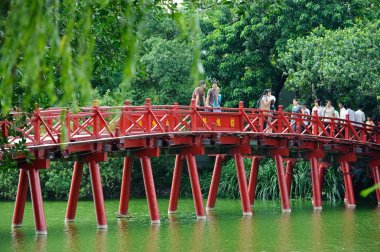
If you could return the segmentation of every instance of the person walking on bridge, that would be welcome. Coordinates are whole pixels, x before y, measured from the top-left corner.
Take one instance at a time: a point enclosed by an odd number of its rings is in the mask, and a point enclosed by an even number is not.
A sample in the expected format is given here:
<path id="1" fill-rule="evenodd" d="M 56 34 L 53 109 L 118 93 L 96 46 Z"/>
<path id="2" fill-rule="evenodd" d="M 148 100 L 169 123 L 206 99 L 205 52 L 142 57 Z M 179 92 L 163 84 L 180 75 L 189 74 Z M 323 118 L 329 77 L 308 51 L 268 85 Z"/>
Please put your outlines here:
<path id="1" fill-rule="evenodd" d="M 220 108 L 219 95 L 219 89 L 218 84 L 216 80 L 213 80 L 212 84 L 212 88 L 209 89 L 207 93 L 206 103 L 209 107 L 213 107 L 215 109 L 212 111 L 217 112 L 221 112 Z"/>
<path id="2" fill-rule="evenodd" d="M 261 99 L 260 100 L 260 107 L 258 107 L 262 110 L 266 110 L 264 113 L 264 115 L 268 116 L 267 118 L 268 124 L 267 122 L 266 127 L 271 123 L 271 117 L 272 113 L 268 112 L 268 110 L 271 110 L 271 104 L 274 99 L 275 99 L 273 95 L 272 97 L 271 90 L 272 89 L 265 89 Z M 272 128 L 270 128 L 266 131 L 269 133 L 272 133 Z"/>
<path id="3" fill-rule="evenodd" d="M 199 86 L 195 88 L 192 95 L 192 99 L 196 99 L 195 100 L 196 107 L 200 107 L 200 103 L 202 99 L 203 106 L 209 106 L 206 104 L 205 97 L 206 81 L 202 80 L 199 82 Z"/>

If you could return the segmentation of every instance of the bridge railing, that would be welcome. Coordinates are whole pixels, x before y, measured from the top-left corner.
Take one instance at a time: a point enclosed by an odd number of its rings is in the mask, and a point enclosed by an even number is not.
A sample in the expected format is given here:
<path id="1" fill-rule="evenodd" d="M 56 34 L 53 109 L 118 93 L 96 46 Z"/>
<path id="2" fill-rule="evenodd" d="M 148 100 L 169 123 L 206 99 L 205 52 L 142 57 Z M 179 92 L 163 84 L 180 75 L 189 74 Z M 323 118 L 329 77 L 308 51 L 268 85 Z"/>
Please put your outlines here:
<path id="1" fill-rule="evenodd" d="M 26 144 L 31 146 L 35 145 L 67 143 L 102 138 L 111 138 L 144 134 L 195 131 L 218 132 L 242 132 L 307 135 L 362 142 L 379 143 L 378 128 L 361 123 L 351 122 L 348 117 L 344 120 L 336 118 L 328 118 L 320 117 L 316 114 L 312 115 L 304 115 L 297 113 L 284 112 L 281 105 L 277 111 L 273 111 L 244 108 L 242 101 L 237 108 L 221 108 L 217 111 L 211 108 L 203 107 L 196 107 L 194 100 L 189 106 L 177 105 L 152 105 L 147 98 L 145 106 L 132 106 L 128 101 L 122 106 L 109 107 L 95 105 L 91 107 L 83 107 L 77 112 L 73 112 L 66 108 L 54 108 L 44 109 L 36 108 L 33 113 L 27 113 L 13 112 L 13 120 L 6 120 L 0 121 L 1 135 L 8 138 L 9 146 L 19 142 L 22 138 L 26 139 Z"/>

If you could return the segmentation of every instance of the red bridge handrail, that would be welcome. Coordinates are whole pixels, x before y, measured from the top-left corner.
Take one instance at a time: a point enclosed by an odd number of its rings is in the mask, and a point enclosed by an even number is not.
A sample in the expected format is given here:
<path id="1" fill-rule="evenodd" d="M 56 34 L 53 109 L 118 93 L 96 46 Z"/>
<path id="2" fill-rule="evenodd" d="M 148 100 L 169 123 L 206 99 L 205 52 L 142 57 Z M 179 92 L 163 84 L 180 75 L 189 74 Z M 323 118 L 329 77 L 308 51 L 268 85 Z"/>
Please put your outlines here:
<path id="1" fill-rule="evenodd" d="M 248 108 L 244 108 L 242 101 L 237 108 L 220 108 L 220 112 L 213 112 L 211 108 L 202 107 L 196 108 L 194 102 L 189 106 L 177 105 L 151 105 L 148 98 L 144 106 L 131 106 L 128 101 L 122 106 L 109 107 L 104 106 L 81 107 L 77 113 L 73 112 L 66 108 L 54 108 L 42 109 L 38 108 L 32 113 L 12 112 L 14 120 L 10 121 L 6 120 L 0 121 L 0 130 L 2 135 L 8 137 L 9 147 L 25 138 L 27 146 L 35 146 L 49 144 L 69 143 L 74 141 L 102 139 L 153 133 L 167 133 L 193 131 L 218 132 L 235 132 L 281 134 L 295 134 L 301 136 L 310 136 L 325 137 L 333 139 L 341 139 L 365 143 L 379 143 L 378 128 L 361 123 L 353 122 L 347 119 L 329 118 L 320 117 L 316 114 L 308 116 L 296 113 L 282 112 L 284 107 L 280 106 L 278 111 L 271 111 Z M 14 136 L 9 135 L 10 130 L 19 133 Z"/>

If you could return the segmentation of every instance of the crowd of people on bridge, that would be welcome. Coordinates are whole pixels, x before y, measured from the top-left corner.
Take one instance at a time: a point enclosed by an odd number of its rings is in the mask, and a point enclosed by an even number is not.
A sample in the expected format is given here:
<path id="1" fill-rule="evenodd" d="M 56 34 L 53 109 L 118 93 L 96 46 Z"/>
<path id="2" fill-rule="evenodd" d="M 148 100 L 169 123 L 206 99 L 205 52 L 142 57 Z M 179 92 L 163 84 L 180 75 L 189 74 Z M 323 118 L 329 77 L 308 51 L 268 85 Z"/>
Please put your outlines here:
<path id="1" fill-rule="evenodd" d="M 341 102 L 338 105 L 339 111 L 332 106 L 331 100 L 326 100 L 324 107 L 319 99 L 314 99 L 314 105 L 310 111 L 306 104 L 300 104 L 298 99 L 294 97 L 291 111 L 293 113 L 299 113 L 305 115 L 305 116 L 318 114 L 318 117 L 322 117 L 324 122 L 329 122 L 335 119 L 349 120 L 356 125 L 365 124 L 369 126 L 374 126 L 374 122 L 370 116 L 366 117 L 361 107 L 354 111 L 349 104 L 345 104 Z M 207 111 L 221 112 L 221 95 L 217 80 L 212 80 L 212 87 L 207 92 L 207 96 L 205 96 L 206 85 L 206 81 L 202 80 L 199 82 L 199 86 L 195 88 L 191 98 L 195 100 L 195 105 L 198 107 L 203 103 Z M 272 93 L 271 89 L 265 89 L 256 104 L 256 108 L 267 111 L 274 111 L 276 99 Z M 272 118 L 268 117 L 268 121 L 270 122 Z M 270 112 L 266 112 L 269 116 Z"/>

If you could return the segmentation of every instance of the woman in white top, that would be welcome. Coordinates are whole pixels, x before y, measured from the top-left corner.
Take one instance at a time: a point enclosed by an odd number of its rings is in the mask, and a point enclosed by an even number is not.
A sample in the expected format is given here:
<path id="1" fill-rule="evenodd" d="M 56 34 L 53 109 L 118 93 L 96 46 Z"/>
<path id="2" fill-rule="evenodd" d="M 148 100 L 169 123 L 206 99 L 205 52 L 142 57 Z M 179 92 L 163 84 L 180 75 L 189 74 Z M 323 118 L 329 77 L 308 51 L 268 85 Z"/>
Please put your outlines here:
<path id="1" fill-rule="evenodd" d="M 324 112 L 323 117 L 328 117 L 323 119 L 324 122 L 329 122 L 332 120 L 329 118 L 335 118 L 335 112 L 334 114 L 335 109 L 334 108 L 331 104 L 331 102 L 332 101 L 328 100 L 326 102 L 326 107 L 324 108 Z"/>
<path id="2" fill-rule="evenodd" d="M 320 101 L 319 99 L 315 99 L 314 102 L 314 107 L 312 109 L 312 116 L 316 115 L 315 114 L 315 112 L 316 110 L 319 117 L 323 117 L 323 109 L 320 105 Z"/>

